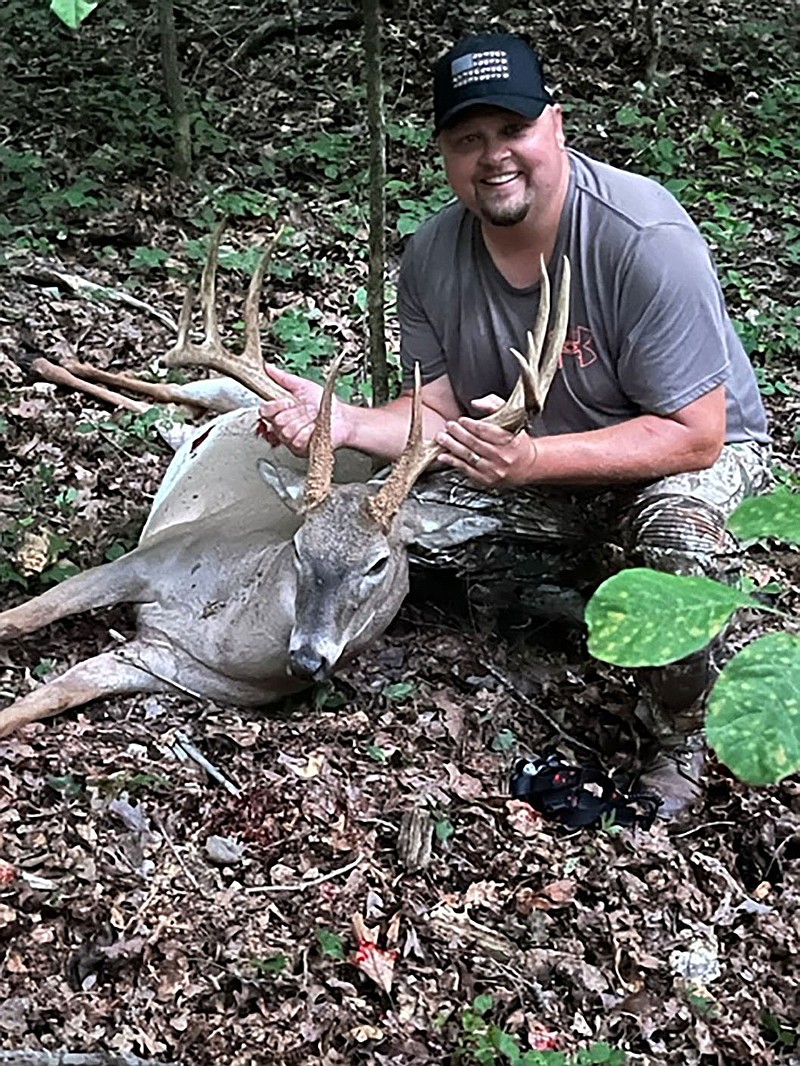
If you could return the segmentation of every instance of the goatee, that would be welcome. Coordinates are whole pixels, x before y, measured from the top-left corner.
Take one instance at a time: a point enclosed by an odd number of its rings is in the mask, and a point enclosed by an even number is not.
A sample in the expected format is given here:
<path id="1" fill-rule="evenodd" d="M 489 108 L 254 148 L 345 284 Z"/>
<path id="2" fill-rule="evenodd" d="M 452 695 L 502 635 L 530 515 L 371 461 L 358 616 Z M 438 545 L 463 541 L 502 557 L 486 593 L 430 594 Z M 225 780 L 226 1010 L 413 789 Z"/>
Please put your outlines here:
<path id="1" fill-rule="evenodd" d="M 481 205 L 481 217 L 485 222 L 498 227 L 511 227 L 521 222 L 526 218 L 529 211 L 530 205 L 525 202 L 494 207 L 492 206 Z"/>

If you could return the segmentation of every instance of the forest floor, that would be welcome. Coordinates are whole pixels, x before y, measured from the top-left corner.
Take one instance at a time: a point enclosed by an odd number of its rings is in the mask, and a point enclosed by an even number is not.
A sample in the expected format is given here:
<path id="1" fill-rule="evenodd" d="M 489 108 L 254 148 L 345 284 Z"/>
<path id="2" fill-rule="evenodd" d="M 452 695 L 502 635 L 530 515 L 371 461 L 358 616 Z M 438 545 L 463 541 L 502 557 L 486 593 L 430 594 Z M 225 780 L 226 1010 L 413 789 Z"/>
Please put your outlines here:
<path id="1" fill-rule="evenodd" d="M 509 774 L 520 753 L 550 749 L 615 770 L 635 762 L 641 740 L 631 675 L 588 659 L 580 644 L 527 631 L 500 636 L 483 631 L 466 613 L 430 605 L 417 590 L 387 634 L 329 685 L 265 714 L 173 696 L 133 696 L 98 702 L 0 741 L 0 1054 L 17 1049 L 101 1052 L 187 1066 L 336 1063 L 506 1063 L 519 1049 L 587 1050 L 621 1049 L 630 1063 L 770 1064 L 798 1062 L 800 918 L 800 781 L 749 789 L 711 757 L 701 803 L 679 823 L 566 830 L 509 797 Z M 114 184 L 117 206 L 83 208 L 65 224 L 30 218 L 28 243 L 17 241 L 0 270 L 0 370 L 3 392 L 0 506 L 2 605 L 12 607 L 75 567 L 93 566 L 132 547 L 170 457 L 145 416 L 123 415 L 27 376 L 24 357 L 73 358 L 150 374 L 172 335 L 151 313 L 124 303 L 88 301 L 44 276 L 43 264 L 96 281 L 175 315 L 180 302 L 179 263 L 220 207 L 210 192 L 228 165 L 212 156 L 203 196 L 159 177 Z M 286 155 L 286 129 L 352 130 L 361 118 L 358 28 L 270 38 L 253 57 L 231 55 L 245 35 L 223 21 L 213 37 L 196 25 L 194 89 L 215 99 L 219 124 L 237 150 L 230 169 L 261 152 L 262 175 L 241 178 L 264 197 L 257 210 L 237 216 L 232 243 L 245 248 L 265 239 L 281 214 L 281 179 L 294 236 L 267 299 L 273 309 L 302 308 L 348 352 L 355 382 L 364 333 L 354 291 L 365 274 L 363 214 L 349 222 L 348 159 Z M 12 131 L 21 150 L 45 145 L 73 183 L 94 139 L 86 91 L 105 49 L 122 48 L 122 71 L 154 68 L 153 25 L 106 40 L 99 10 L 80 43 L 61 38 L 53 58 L 36 39 L 36 16 L 21 24 L 11 110 L 19 117 L 70 71 L 74 82 L 42 125 L 15 117 Z M 600 4 L 595 19 L 576 26 L 558 6 L 538 14 L 535 32 L 560 73 L 564 95 L 584 90 L 572 114 L 592 120 L 578 145 L 598 155 L 631 75 L 619 66 L 626 39 L 633 64 L 646 61 L 641 41 Z M 119 608 L 67 620 L 0 648 L 0 694 L 4 703 L 134 631 L 131 612 Z M 708 58 L 725 34 L 712 9 L 687 6 L 661 59 L 664 96 L 697 123 L 702 94 L 736 118 L 739 80 Z M 387 74 L 394 117 L 423 128 L 426 66 L 459 27 L 457 14 L 427 13 L 416 21 L 388 17 Z M 782 476 L 797 476 L 798 377 L 788 358 L 764 375 Z M 794 283 L 764 248 L 781 240 L 781 207 L 771 202 L 741 248 L 741 262 L 764 300 L 787 296 Z M 796 552 L 754 551 L 748 573 L 782 608 L 797 613 L 800 565 Z M 396 180 L 427 181 L 422 142 L 407 134 L 391 164 Z M 766 64 L 770 45 L 751 35 L 752 61 Z M 186 753 L 197 748 L 228 783 L 228 788 Z M 44 545 L 42 558 L 19 568 L 25 545 Z M 634 165 L 612 138 L 608 161 Z M 146 248 L 167 249 L 170 257 L 146 263 Z M 512 29 L 525 23 L 515 8 L 506 17 Z M 314 91 L 316 69 L 328 92 Z M 216 837 L 234 844 L 226 858 Z"/>

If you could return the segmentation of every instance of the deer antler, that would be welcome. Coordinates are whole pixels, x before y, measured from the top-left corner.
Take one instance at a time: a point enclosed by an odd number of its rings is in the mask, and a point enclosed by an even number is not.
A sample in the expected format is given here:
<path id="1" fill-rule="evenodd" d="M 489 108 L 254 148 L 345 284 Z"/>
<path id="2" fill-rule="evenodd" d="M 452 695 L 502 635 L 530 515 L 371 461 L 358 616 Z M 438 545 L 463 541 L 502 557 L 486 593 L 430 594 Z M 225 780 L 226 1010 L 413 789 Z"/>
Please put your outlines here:
<path id="1" fill-rule="evenodd" d="M 201 344 L 193 343 L 188 337 L 195 294 L 190 286 L 186 291 L 178 325 L 178 336 L 175 346 L 168 351 L 164 359 L 167 366 L 197 366 L 215 370 L 236 380 L 265 400 L 292 399 L 291 394 L 279 386 L 268 377 L 263 368 L 258 322 L 259 300 L 264 275 L 268 261 L 282 234 L 283 228 L 279 230 L 261 257 L 251 280 L 245 303 L 245 349 L 239 356 L 225 348 L 221 340 L 215 304 L 215 279 L 219 248 L 225 225 L 224 219 L 213 234 L 201 280 L 200 299 L 204 323 L 204 338 Z"/>
<path id="2" fill-rule="evenodd" d="M 484 420 L 517 434 L 542 409 L 556 370 L 567 332 L 571 270 L 569 261 L 565 256 L 554 324 L 545 344 L 545 338 L 550 311 L 550 286 L 544 260 L 541 260 L 541 290 L 539 307 L 533 331 L 527 333 L 528 347 L 527 357 L 512 349 L 520 365 L 521 375 L 512 392 L 501 408 Z M 419 367 L 416 363 L 411 425 L 407 445 L 395 463 L 389 476 L 377 493 L 366 501 L 367 512 L 381 527 L 387 530 L 418 477 L 444 450 L 435 441 L 422 441 L 421 392 Z"/>
<path id="3" fill-rule="evenodd" d="M 309 459 L 304 490 L 304 510 L 307 512 L 323 503 L 330 493 L 334 466 L 334 450 L 332 445 L 331 424 L 332 401 L 335 383 L 344 353 L 340 353 L 333 362 L 327 374 L 319 408 L 309 446 Z"/>

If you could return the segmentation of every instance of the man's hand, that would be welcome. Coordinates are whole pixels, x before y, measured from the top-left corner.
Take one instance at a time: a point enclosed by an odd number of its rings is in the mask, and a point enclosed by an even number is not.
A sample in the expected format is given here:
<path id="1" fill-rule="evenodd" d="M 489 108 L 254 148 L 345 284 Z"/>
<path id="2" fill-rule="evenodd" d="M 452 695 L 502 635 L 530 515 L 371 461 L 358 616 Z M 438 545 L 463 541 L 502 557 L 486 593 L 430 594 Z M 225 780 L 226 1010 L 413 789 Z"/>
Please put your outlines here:
<path id="1" fill-rule="evenodd" d="M 525 432 L 513 434 L 488 422 L 461 416 L 457 421 L 448 421 L 443 431 L 437 435 L 436 442 L 446 449 L 439 459 L 442 463 L 463 471 L 477 482 L 488 487 L 500 487 L 522 485 L 534 480 L 533 469 L 537 453 L 535 441 Z M 492 414 L 504 403 L 499 397 L 492 395 L 474 401 L 474 406 Z"/>
<path id="2" fill-rule="evenodd" d="M 302 377 L 265 364 L 265 371 L 274 381 L 292 394 L 293 400 L 280 400 L 265 402 L 260 409 L 261 416 L 267 423 L 264 436 L 272 446 L 283 444 L 296 456 L 306 456 L 318 412 L 323 389 L 320 385 Z M 331 425 L 333 448 L 339 447 L 347 442 L 349 429 L 347 415 L 348 406 L 333 397 Z"/>

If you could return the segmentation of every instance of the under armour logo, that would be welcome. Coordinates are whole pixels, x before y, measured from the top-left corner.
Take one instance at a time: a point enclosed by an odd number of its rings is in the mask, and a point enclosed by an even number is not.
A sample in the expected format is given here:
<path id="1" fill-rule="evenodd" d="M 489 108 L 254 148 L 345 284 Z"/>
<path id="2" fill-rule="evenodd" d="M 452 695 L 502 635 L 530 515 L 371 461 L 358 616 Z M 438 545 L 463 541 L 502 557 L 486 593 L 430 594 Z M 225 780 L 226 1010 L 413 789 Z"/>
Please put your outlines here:
<path id="1" fill-rule="evenodd" d="M 570 329 L 562 349 L 558 365 L 563 368 L 565 356 L 576 357 L 579 368 L 584 368 L 597 361 L 598 356 L 594 346 L 594 339 L 589 329 L 584 326 L 577 326 Z"/>

